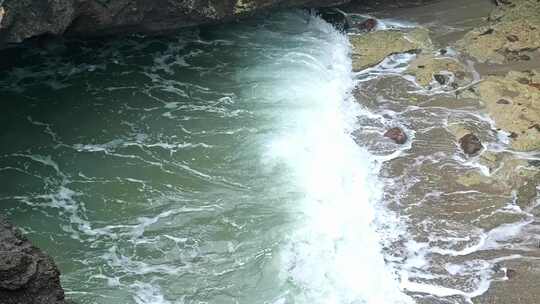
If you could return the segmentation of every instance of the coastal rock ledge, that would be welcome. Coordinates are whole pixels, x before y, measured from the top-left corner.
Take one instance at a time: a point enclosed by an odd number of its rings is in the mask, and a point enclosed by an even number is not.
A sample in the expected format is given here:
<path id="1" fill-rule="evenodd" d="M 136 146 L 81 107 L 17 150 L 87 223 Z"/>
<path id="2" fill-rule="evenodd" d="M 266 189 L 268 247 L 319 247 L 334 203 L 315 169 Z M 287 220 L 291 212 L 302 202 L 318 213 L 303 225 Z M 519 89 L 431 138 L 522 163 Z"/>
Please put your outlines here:
<path id="1" fill-rule="evenodd" d="M 52 258 L 34 246 L 12 225 L 0 216 L 0 303 L 5 304 L 65 304 L 64 293 L 60 283 L 60 273 Z"/>
<path id="2" fill-rule="evenodd" d="M 79 36 L 98 36 L 125 33 L 162 33 L 183 27 L 234 20 L 236 18 L 253 14 L 261 11 L 279 7 L 327 7 L 344 3 L 349 0 L 193 0 L 79 0 L 0 0 L 0 49 L 10 44 L 19 43 L 28 38 L 45 35 L 61 35 L 65 34 Z"/>

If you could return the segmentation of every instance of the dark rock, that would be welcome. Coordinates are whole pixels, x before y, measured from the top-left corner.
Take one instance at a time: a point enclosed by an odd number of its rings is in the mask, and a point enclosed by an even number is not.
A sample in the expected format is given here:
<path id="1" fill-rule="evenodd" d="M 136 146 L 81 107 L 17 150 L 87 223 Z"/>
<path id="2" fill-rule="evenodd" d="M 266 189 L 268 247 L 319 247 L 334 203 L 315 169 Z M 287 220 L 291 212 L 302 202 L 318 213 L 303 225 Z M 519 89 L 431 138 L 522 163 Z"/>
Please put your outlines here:
<path id="1" fill-rule="evenodd" d="M 182 27 L 230 21 L 234 21 L 238 18 L 279 7 L 329 7 L 344 3 L 349 0 L 252 0 L 248 1 L 202 0 L 186 1 L 182 0 L 31 0 L 1 0 L 0 5 L 0 49 L 14 43 L 19 43 L 29 38 L 44 35 L 100 36 L 117 34 L 134 33 L 158 34 L 175 30 Z"/>
<path id="2" fill-rule="evenodd" d="M 530 82 L 530 80 L 529 79 L 524 77 L 521 77 L 516 80 L 521 84 L 529 84 Z"/>
<path id="3" fill-rule="evenodd" d="M 345 13 L 340 10 L 334 9 L 320 9 L 319 11 L 319 15 L 322 19 L 331 24 L 338 30 L 340 31 L 344 31 L 348 30 L 351 26 L 351 22 L 349 16 Z"/>
<path id="4" fill-rule="evenodd" d="M 537 124 L 533 124 L 530 128 L 529 126 L 529 129 L 534 129 L 539 132 L 540 132 L 540 124 L 536 123 Z"/>
<path id="5" fill-rule="evenodd" d="M 441 55 L 443 55 L 447 54 L 447 50 L 445 49 L 440 49 L 440 51 L 439 51 Z"/>
<path id="6" fill-rule="evenodd" d="M 370 18 L 356 25 L 356 28 L 362 31 L 367 32 L 371 31 L 375 29 L 378 23 L 376 19 Z"/>
<path id="7" fill-rule="evenodd" d="M 509 280 L 510 279 L 514 278 L 517 274 L 517 272 L 515 270 L 511 269 L 507 269 L 506 272 L 506 276 Z"/>
<path id="8" fill-rule="evenodd" d="M 495 103 L 503 105 L 507 105 L 511 103 L 511 102 L 505 99 L 500 99 Z"/>
<path id="9" fill-rule="evenodd" d="M 489 35 L 494 33 L 494 30 L 490 28 L 490 29 L 487 30 L 479 35 L 480 36 Z"/>
<path id="10" fill-rule="evenodd" d="M 519 38 L 515 35 L 509 35 L 506 37 L 508 41 L 513 42 L 519 41 Z"/>
<path id="11" fill-rule="evenodd" d="M 512 2 L 511 1 L 503 0 L 493 0 L 493 1 L 496 6 L 500 6 L 512 4 Z"/>
<path id="12" fill-rule="evenodd" d="M 507 50 L 504 52 L 505 54 L 506 59 L 509 61 L 527 61 L 531 60 L 531 57 L 528 55 L 519 53 L 522 51 L 527 51 L 526 49 L 522 49 L 521 51 L 513 51 Z"/>
<path id="13" fill-rule="evenodd" d="M 513 132 L 511 132 L 509 136 L 511 139 L 515 139 L 519 137 L 517 133 Z"/>
<path id="14" fill-rule="evenodd" d="M 469 133 L 460 138 L 459 141 L 460 146 L 464 153 L 465 153 L 470 156 L 474 155 L 480 151 L 483 147 L 482 143 L 481 142 L 477 136 L 471 133 Z"/>
<path id="15" fill-rule="evenodd" d="M 540 168 L 540 160 L 529 160 L 528 162 L 530 166 L 536 167 Z"/>
<path id="16" fill-rule="evenodd" d="M 64 296 L 64 292 L 60 284 L 60 275 L 59 271 L 51 257 L 32 245 L 18 230 L 0 216 L 0 303 L 5 304 L 65 304 Z"/>
<path id="17" fill-rule="evenodd" d="M 435 73 L 434 78 L 440 85 L 442 85 L 446 84 L 447 80 L 445 76 L 440 74 L 436 74 Z"/>
<path id="18" fill-rule="evenodd" d="M 392 140 L 396 143 L 399 144 L 404 144 L 407 140 L 407 136 L 404 131 L 400 128 L 396 127 L 390 129 L 385 132 L 384 137 L 390 138 Z"/>

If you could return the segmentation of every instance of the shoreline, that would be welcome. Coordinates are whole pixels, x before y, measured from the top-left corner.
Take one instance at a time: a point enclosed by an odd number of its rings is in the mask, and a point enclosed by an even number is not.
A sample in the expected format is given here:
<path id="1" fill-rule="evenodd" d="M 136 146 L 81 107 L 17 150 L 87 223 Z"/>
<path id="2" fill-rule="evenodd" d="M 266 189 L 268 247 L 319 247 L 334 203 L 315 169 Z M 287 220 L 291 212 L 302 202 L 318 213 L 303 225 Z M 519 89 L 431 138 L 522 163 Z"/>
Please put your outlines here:
<path id="1" fill-rule="evenodd" d="M 517 296 L 522 303 L 535 303 L 536 294 L 533 282 L 540 274 L 531 265 L 540 252 L 537 248 L 534 234 L 540 172 L 538 164 L 540 141 L 540 88 L 538 73 L 530 68 L 540 67 L 540 59 L 536 37 L 536 25 L 540 23 L 535 14 L 540 8 L 525 0 L 508 5 L 496 6 L 488 1 L 460 1 L 452 3 L 441 1 L 402 7 L 379 8 L 367 14 L 342 7 L 355 23 L 349 36 L 353 49 L 353 66 L 360 83 L 354 93 L 359 103 L 383 117 L 371 124 L 390 130 L 376 134 L 360 131 L 358 142 L 379 151 L 382 144 L 374 142 L 387 141 L 385 154 L 397 149 L 400 155 L 384 163 L 383 175 L 393 182 L 384 190 L 388 192 L 406 192 L 400 195 L 388 194 L 385 200 L 388 208 L 406 220 L 407 228 L 400 240 L 385 249 L 389 260 L 399 259 L 402 284 L 422 304 L 425 295 L 457 300 L 461 298 L 478 303 L 508 303 Z M 442 272 L 452 283 L 425 278 L 428 274 Z M 409 139 L 402 147 L 392 135 L 388 136 L 391 129 Z M 450 235 L 470 238 L 470 241 L 450 241 Z M 377 26 L 366 30 L 364 24 L 371 19 L 376 21 Z M 408 278 L 407 273 L 424 273 L 424 277 Z M 407 266 L 411 259 L 421 259 L 421 264 Z M 446 231 L 434 239 L 433 229 Z M 472 271 L 463 268 L 464 263 L 473 263 Z M 471 278 L 477 278 L 479 284 L 466 283 Z M 520 16 L 532 25 L 523 26 Z M 428 223 L 429 229 L 416 227 Z M 463 227 L 472 231 L 470 236 Z M 402 252 L 395 256 L 392 251 Z"/>

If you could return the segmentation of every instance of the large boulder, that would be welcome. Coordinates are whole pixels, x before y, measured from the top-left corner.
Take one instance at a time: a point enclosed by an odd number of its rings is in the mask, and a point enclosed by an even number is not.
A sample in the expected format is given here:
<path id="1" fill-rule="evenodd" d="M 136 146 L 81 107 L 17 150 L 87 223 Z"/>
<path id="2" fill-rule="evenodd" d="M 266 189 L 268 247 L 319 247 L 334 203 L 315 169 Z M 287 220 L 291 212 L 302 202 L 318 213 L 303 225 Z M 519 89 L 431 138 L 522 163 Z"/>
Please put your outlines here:
<path id="1" fill-rule="evenodd" d="M 60 283 L 60 273 L 51 257 L 32 245 L 30 241 L 23 236 L 18 230 L 4 219 L 0 216 L 0 303 L 5 304 L 65 304 L 64 293 Z"/>
<path id="2" fill-rule="evenodd" d="M 236 0 L 232 1 L 220 0 L 211 1 L 205 0 L 195 0 L 189 1 L 179 0 L 32 0 L 0 0 L 0 48 L 12 43 L 18 43 L 28 38 L 43 35 L 61 35 L 65 33 L 80 36 L 97 36 L 124 33 L 160 33 L 188 26 L 226 21 L 276 7 L 326 7 L 344 3 L 348 0 Z"/>

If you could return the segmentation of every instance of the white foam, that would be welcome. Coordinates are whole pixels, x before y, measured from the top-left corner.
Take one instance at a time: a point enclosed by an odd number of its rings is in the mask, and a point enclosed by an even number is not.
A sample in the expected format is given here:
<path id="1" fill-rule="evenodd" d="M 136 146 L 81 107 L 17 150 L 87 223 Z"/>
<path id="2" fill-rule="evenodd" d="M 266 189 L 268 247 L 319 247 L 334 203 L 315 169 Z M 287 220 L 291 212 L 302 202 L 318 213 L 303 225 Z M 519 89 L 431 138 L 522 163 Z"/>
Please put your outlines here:
<path id="1" fill-rule="evenodd" d="M 276 83 L 276 91 L 286 86 L 294 93 L 283 96 L 288 108 L 281 116 L 282 132 L 268 144 L 268 155 L 271 160 L 285 163 L 291 170 L 290 177 L 302 194 L 291 208 L 297 209 L 302 215 L 298 217 L 297 229 L 282 252 L 282 268 L 284 279 L 291 280 L 301 291 L 295 297 L 295 303 L 410 303 L 410 299 L 402 293 L 392 270 L 385 262 L 381 251 L 380 240 L 373 223 L 377 213 L 377 202 L 381 196 L 380 186 L 377 182 L 377 169 L 371 155 L 356 144 L 350 134 L 355 127 L 356 118 L 363 111 L 348 94 L 354 85 L 347 38 L 339 34 L 326 23 L 312 17 L 310 23 L 314 31 L 324 32 L 324 40 L 316 44 L 321 48 L 315 59 L 319 62 L 312 63 L 314 55 L 310 54 L 309 64 L 305 61 L 306 55 L 292 54 L 286 58 L 289 63 L 300 64 L 304 67 L 283 73 L 281 82 Z M 310 81 L 298 81 L 298 79 L 309 79 Z"/>
<path id="2" fill-rule="evenodd" d="M 158 287 L 154 285 L 146 283 L 137 282 L 133 286 L 138 290 L 134 298 L 134 299 L 137 304 L 168 304 L 172 302 L 166 300 Z"/>

